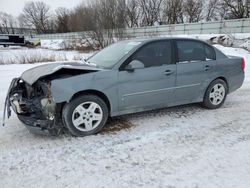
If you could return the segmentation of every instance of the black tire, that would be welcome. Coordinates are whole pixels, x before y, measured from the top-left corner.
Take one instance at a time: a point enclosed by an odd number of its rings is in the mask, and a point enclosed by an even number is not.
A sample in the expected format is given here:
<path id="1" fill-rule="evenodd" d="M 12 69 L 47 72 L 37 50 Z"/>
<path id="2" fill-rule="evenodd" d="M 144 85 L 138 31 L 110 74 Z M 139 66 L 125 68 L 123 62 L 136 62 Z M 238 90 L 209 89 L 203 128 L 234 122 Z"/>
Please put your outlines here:
<path id="1" fill-rule="evenodd" d="M 65 105 L 63 109 L 62 116 L 63 119 L 66 127 L 72 135 L 77 136 L 86 136 L 95 134 L 99 132 L 105 125 L 108 118 L 109 112 L 106 103 L 99 97 L 95 95 L 91 95 L 87 94 L 89 95 L 82 95 L 74 99 L 70 102 Z M 72 118 L 73 113 L 77 106 L 86 102 L 93 102 L 99 105 L 101 108 L 103 115 L 101 121 L 97 127 L 90 131 L 82 131 L 76 128 L 73 123 Z"/>
<path id="2" fill-rule="evenodd" d="M 211 109 L 216 109 L 221 107 L 224 103 L 226 99 L 228 93 L 228 89 L 227 85 L 225 81 L 221 79 L 217 79 L 212 82 L 211 82 L 206 91 L 202 105 L 206 108 Z M 211 102 L 210 97 L 209 97 L 212 90 L 215 85 L 216 85 L 218 84 L 222 85 L 225 89 L 225 94 L 223 99 L 220 103 L 216 105 Z"/>

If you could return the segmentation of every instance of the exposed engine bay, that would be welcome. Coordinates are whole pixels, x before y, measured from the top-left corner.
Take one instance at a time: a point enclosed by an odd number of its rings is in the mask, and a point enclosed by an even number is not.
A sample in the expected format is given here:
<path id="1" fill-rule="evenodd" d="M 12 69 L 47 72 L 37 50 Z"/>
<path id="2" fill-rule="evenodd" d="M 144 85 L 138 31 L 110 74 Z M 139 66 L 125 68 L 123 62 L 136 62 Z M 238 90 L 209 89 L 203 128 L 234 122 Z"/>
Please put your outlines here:
<path id="1" fill-rule="evenodd" d="M 15 79 L 14 78 L 10 87 L 9 92 L 6 99 L 7 114 L 9 118 L 11 112 L 10 107 L 11 106 L 13 110 L 17 115 L 20 121 L 24 123 L 26 126 L 30 126 L 38 128 L 45 132 L 49 132 L 50 134 L 55 135 L 59 134 L 59 133 L 62 128 L 62 123 L 59 117 L 59 113 L 57 113 L 57 109 L 61 106 L 54 103 L 50 92 L 50 81 L 46 80 L 38 80 L 35 84 L 31 86 L 23 81 L 20 77 Z"/>

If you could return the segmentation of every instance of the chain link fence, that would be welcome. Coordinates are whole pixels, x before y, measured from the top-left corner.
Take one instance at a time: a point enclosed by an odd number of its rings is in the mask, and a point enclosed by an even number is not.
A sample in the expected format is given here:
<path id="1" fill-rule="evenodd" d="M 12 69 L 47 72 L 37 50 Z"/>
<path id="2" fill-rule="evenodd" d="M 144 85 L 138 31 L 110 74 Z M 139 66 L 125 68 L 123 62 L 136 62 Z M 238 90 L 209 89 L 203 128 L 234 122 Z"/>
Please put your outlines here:
<path id="1" fill-rule="evenodd" d="M 188 23 L 180 24 L 166 25 L 146 27 L 134 28 L 127 28 L 122 30 L 122 38 L 126 39 L 127 38 L 137 38 L 155 36 L 163 36 L 187 34 L 187 35 L 194 34 L 221 34 L 246 33 L 250 33 L 250 19 L 238 19 L 234 20 L 228 20 L 212 22 L 198 23 Z M 73 40 L 86 38 L 91 37 L 89 32 L 72 32 L 68 33 L 61 33 L 49 34 L 31 35 L 26 37 L 32 38 L 43 39 L 62 39 Z"/>

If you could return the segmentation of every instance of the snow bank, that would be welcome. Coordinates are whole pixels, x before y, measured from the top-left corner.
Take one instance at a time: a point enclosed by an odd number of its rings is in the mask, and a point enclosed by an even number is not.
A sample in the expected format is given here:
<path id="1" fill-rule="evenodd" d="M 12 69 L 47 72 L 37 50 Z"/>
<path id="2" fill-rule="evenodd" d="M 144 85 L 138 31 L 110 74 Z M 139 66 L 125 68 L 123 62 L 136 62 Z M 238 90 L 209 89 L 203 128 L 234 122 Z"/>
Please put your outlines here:
<path id="1" fill-rule="evenodd" d="M 41 42 L 41 46 L 42 48 L 46 48 L 50 49 L 57 50 L 65 49 L 64 44 L 64 40 L 60 39 L 56 40 L 40 40 Z"/>

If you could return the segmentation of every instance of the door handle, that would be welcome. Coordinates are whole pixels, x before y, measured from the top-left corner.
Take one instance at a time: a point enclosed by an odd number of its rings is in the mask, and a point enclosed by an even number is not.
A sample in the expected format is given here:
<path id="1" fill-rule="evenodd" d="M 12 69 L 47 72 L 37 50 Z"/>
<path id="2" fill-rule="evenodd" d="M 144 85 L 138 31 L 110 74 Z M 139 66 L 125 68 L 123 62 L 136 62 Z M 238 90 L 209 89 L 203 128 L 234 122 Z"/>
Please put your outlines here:
<path id="1" fill-rule="evenodd" d="M 207 71 L 211 69 L 212 67 L 210 65 L 206 65 L 204 69 L 206 70 L 204 71 Z"/>
<path id="2" fill-rule="evenodd" d="M 174 73 L 175 72 L 171 70 L 167 70 L 163 73 L 168 76 Z"/>

